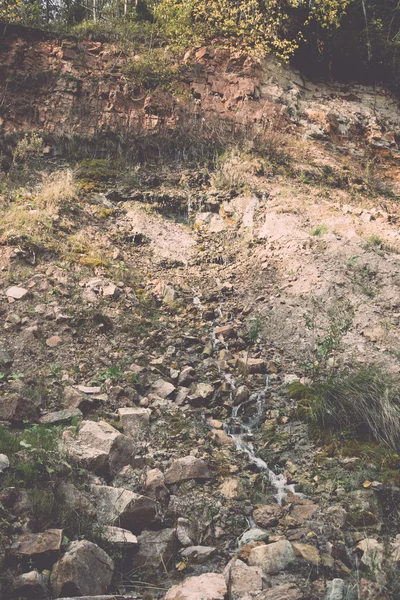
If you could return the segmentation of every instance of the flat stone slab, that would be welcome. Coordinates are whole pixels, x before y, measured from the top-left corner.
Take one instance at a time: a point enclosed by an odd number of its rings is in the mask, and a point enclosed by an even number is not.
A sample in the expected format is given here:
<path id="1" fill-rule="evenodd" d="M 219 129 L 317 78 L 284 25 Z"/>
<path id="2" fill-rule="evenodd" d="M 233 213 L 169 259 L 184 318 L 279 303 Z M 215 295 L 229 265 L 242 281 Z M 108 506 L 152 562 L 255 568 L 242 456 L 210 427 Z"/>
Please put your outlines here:
<path id="1" fill-rule="evenodd" d="M 43 532 L 26 534 L 19 537 L 12 545 L 9 552 L 14 555 L 18 555 L 33 556 L 48 553 L 56 553 L 60 552 L 61 548 L 63 530 L 59 529 L 50 529 Z"/>

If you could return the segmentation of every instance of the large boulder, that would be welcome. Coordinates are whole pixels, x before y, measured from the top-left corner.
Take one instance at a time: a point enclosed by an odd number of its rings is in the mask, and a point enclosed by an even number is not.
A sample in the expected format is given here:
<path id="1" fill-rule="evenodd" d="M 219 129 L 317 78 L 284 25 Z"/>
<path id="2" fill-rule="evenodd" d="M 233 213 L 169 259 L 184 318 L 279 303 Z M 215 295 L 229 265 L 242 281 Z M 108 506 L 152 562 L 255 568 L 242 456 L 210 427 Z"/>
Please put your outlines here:
<path id="1" fill-rule="evenodd" d="M 152 499 L 122 488 L 97 485 L 92 485 L 90 489 L 96 504 L 98 520 L 104 525 L 118 526 L 127 529 L 133 533 L 138 533 L 151 523 L 156 514 L 156 502 Z"/>
<path id="2" fill-rule="evenodd" d="M 54 566 L 51 575 L 51 586 L 55 597 L 69 596 L 76 595 L 80 596 L 89 595 L 99 595 L 107 593 L 111 583 L 114 570 L 114 566 L 113 562 L 106 552 L 95 544 L 86 540 L 72 542 L 69 546 L 67 551 L 64 555 Z"/>
<path id="3" fill-rule="evenodd" d="M 256 566 L 261 568 L 264 574 L 268 575 L 277 573 L 285 569 L 289 564 L 295 560 L 295 556 L 292 546 L 288 540 L 281 540 L 272 544 L 259 546 L 256 547 L 251 550 L 249 558 L 249 564 L 252 566 Z"/>
<path id="4" fill-rule="evenodd" d="M 168 485 L 194 479 L 210 479 L 210 474 L 209 469 L 206 463 L 202 460 L 193 456 L 188 456 L 174 460 L 165 473 L 165 481 Z"/>
<path id="5" fill-rule="evenodd" d="M 191 577 L 185 580 L 181 584 L 171 587 L 165 596 L 165 600 L 224 600 L 227 593 L 227 587 L 224 575 L 213 573 L 205 573 L 197 577 Z"/>
<path id="6" fill-rule="evenodd" d="M 100 474 L 104 474 L 109 473 L 114 474 L 121 470 L 123 466 L 131 464 L 135 462 L 136 446 L 132 439 L 124 435 L 106 422 L 102 421 L 97 422 L 91 421 L 84 421 L 76 438 L 66 431 L 63 438 L 66 451 L 72 460 L 81 466 Z"/>

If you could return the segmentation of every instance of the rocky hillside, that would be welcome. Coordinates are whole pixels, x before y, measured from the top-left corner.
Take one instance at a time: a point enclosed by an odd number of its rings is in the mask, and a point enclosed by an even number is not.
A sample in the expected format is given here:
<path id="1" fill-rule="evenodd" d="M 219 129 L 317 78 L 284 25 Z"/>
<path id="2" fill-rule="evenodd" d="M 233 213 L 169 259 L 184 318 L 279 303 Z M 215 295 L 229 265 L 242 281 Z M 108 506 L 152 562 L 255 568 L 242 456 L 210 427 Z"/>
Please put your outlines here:
<path id="1" fill-rule="evenodd" d="M 103 600 L 397 600 L 400 596 L 400 399 L 398 379 L 400 368 L 400 241 L 398 222 L 400 116 L 396 100 L 385 90 L 311 82 L 271 58 L 260 65 L 215 46 L 193 50 L 179 67 L 179 90 L 144 92 L 126 77 L 124 52 L 102 42 L 57 39 L 37 31 L 4 27 L 0 51 L 2 159 L 0 198 L 0 534 L 1 599 L 81 598 Z M 138 138 L 146 152 L 135 151 Z"/>

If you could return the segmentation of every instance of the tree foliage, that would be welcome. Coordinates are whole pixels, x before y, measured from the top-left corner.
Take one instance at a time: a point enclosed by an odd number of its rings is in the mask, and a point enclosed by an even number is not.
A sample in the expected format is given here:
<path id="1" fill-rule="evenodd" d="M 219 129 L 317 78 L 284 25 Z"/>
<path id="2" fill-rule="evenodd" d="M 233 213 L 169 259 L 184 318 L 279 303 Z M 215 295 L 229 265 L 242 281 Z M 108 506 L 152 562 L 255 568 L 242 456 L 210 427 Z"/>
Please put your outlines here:
<path id="1" fill-rule="evenodd" d="M 168 33 L 180 39 L 207 35 L 224 37 L 230 40 L 243 43 L 247 48 L 263 52 L 273 52 L 283 58 L 287 58 L 295 52 L 304 36 L 306 30 L 313 22 L 317 23 L 323 28 L 337 28 L 344 11 L 351 0 L 293 0 L 208 0 L 162 0 L 156 8 L 156 15 Z"/>

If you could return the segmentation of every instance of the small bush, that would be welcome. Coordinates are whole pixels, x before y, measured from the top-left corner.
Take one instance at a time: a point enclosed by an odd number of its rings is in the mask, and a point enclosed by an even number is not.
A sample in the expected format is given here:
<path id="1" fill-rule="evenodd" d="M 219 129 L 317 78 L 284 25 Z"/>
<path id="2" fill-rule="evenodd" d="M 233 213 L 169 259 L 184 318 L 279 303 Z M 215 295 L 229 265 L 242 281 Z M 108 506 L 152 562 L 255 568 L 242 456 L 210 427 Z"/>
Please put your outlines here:
<path id="1" fill-rule="evenodd" d="M 166 90 L 171 89 L 172 84 L 176 84 L 178 80 L 180 72 L 179 66 L 171 61 L 171 58 L 167 56 L 164 50 L 160 49 L 153 49 L 146 54 L 136 57 L 127 64 L 125 68 L 125 74 L 128 80 L 132 80 L 135 85 L 147 91 L 154 90 L 157 88 L 165 89 Z"/>
<path id="2" fill-rule="evenodd" d="M 371 439 L 387 445 L 395 451 L 400 450 L 400 390 L 399 383 L 389 374 L 376 368 L 366 367 L 353 372 L 340 374 L 330 378 L 325 382 L 317 383 L 310 398 L 310 408 L 309 413 L 311 420 L 330 430 L 342 431 L 346 429 L 362 439 Z"/>

